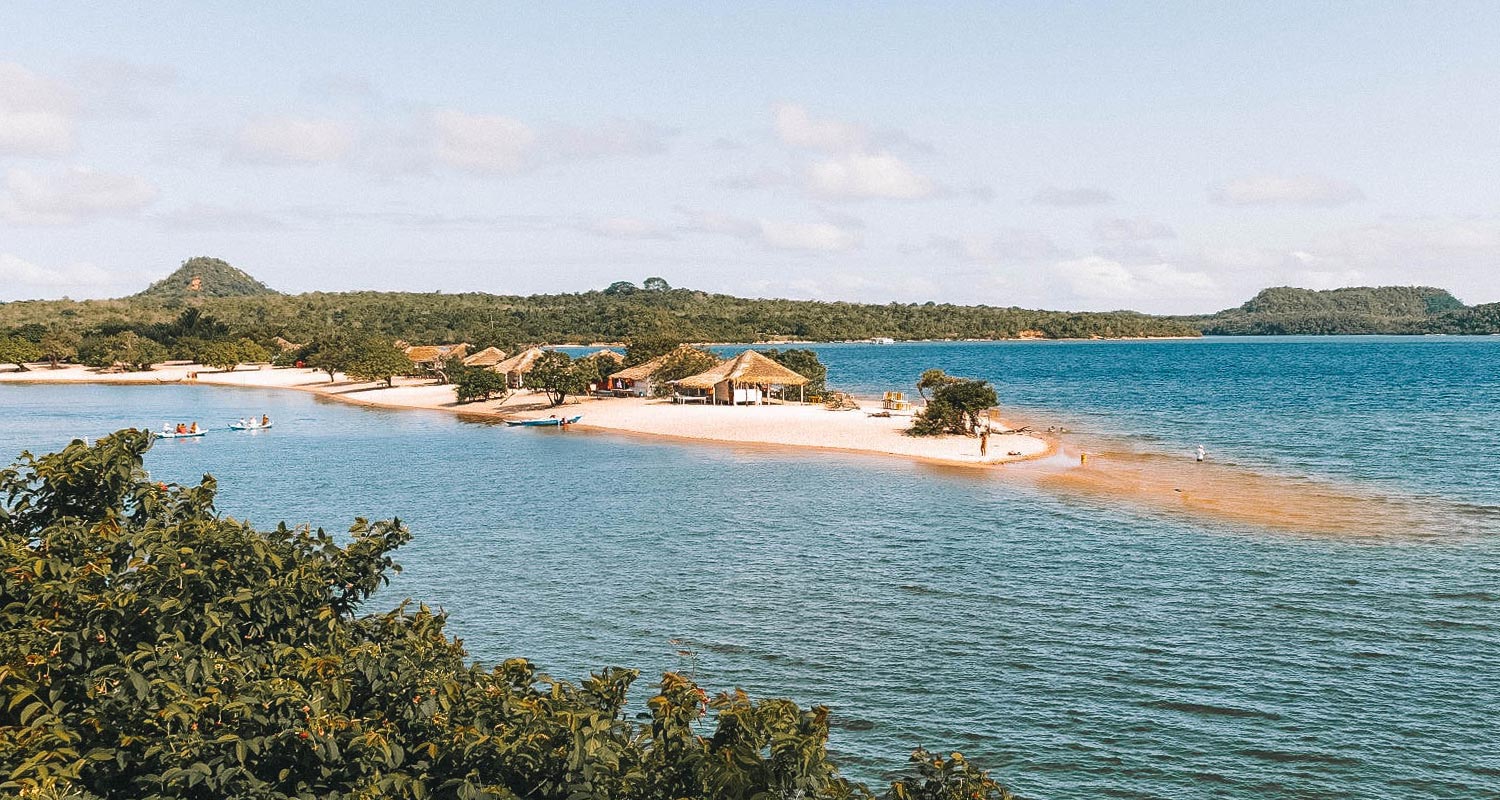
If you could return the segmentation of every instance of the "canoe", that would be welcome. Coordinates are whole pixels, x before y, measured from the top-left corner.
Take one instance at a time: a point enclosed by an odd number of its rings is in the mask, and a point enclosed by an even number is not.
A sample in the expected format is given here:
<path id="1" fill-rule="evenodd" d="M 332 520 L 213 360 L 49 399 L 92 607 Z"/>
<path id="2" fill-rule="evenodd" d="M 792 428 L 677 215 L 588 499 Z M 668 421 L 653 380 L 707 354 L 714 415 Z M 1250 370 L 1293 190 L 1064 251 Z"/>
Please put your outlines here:
<path id="1" fill-rule="evenodd" d="M 227 427 L 231 430 L 240 431 L 252 431 L 268 429 L 274 426 L 274 422 L 263 425 L 259 424 L 251 425 L 242 425 L 238 423 L 232 423 Z"/>
<path id="2" fill-rule="evenodd" d="M 195 433 L 191 432 L 184 433 L 170 432 L 155 432 L 154 434 L 157 438 L 170 439 L 193 438 L 206 436 L 207 430 L 201 430 Z"/>
<path id="3" fill-rule="evenodd" d="M 554 418 L 514 421 L 510 420 L 506 420 L 506 425 L 516 427 L 558 427 L 578 422 L 582 415 L 577 415 L 567 419 Z"/>

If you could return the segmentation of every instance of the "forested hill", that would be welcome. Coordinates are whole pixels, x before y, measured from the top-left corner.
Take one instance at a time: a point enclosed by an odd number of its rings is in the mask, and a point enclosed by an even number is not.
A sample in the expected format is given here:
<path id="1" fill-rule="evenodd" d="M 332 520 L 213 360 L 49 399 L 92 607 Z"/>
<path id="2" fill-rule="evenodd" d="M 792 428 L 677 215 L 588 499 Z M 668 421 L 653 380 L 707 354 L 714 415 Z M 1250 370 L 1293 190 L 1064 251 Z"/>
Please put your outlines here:
<path id="1" fill-rule="evenodd" d="M 1491 333 L 1500 331 L 1500 303 L 1468 307 L 1447 291 L 1432 287 L 1389 286 L 1344 288 L 1318 291 L 1288 287 L 1274 287 L 1262 291 L 1243 305 L 1208 316 L 1178 318 L 1210 335 L 1363 334 Z"/>
<path id="2" fill-rule="evenodd" d="M 176 271 L 153 284 L 132 298 L 139 299 L 169 301 L 202 298 L 213 298 L 272 295 L 277 293 L 245 272 L 220 259 L 209 257 L 195 257 L 189 259 Z"/>
<path id="3" fill-rule="evenodd" d="M 649 279 L 640 287 L 622 281 L 602 290 L 568 294 L 517 296 L 483 294 L 372 292 L 277 294 L 255 282 L 263 291 L 232 296 L 156 292 L 159 283 L 145 293 L 122 299 L 91 301 L 31 301 L 0 304 L 0 334 L 10 329 L 32 337 L 42 328 L 62 325 L 78 333 L 118 333 L 129 329 L 148 337 L 164 325 L 169 327 L 190 307 L 239 335 L 265 341 L 277 336 L 300 342 L 334 331 L 354 330 L 417 342 L 469 342 L 477 346 L 622 341 L 639 335 L 668 336 L 687 341 L 852 340 L 882 337 L 913 339 L 1088 338 L 1195 336 L 1198 330 L 1179 321 L 1131 312 L 1080 313 L 941 304 L 871 304 L 743 298 L 669 287 L 660 279 Z M 179 270 L 171 281 L 192 277 Z"/>

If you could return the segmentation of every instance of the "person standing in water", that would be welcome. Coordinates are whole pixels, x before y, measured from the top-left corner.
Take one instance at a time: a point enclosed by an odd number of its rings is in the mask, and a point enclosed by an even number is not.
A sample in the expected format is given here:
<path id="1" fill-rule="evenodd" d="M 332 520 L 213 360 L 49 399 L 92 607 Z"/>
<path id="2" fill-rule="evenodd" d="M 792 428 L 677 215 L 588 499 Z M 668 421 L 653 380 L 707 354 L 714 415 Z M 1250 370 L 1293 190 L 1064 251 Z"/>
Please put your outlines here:
<path id="1" fill-rule="evenodd" d="M 1195 461 L 1200 463 L 1205 461 L 1206 455 L 1206 451 L 1203 445 L 1199 444 L 1196 448 L 1195 455 Z"/>

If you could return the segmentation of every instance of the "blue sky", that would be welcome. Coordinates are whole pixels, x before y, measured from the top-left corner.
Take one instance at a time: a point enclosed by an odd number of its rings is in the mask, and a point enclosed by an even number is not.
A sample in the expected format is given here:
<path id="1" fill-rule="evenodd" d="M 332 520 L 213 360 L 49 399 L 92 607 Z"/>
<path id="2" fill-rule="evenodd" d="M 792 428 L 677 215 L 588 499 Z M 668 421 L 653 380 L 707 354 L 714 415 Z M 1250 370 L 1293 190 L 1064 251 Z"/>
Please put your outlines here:
<path id="1" fill-rule="evenodd" d="M 1233 10 L 1204 4 L 805 4 L 504 7 L 498 4 L 156 4 L 131 11 L 9 1 L 0 14 L 0 299 L 112 296 L 135 291 L 191 255 L 219 255 L 282 290 L 577 291 L 658 274 L 676 285 L 755 296 L 1193 312 L 1235 305 L 1266 285 L 1436 284 L 1472 303 L 1500 301 L 1500 4 L 1262 4 Z"/>

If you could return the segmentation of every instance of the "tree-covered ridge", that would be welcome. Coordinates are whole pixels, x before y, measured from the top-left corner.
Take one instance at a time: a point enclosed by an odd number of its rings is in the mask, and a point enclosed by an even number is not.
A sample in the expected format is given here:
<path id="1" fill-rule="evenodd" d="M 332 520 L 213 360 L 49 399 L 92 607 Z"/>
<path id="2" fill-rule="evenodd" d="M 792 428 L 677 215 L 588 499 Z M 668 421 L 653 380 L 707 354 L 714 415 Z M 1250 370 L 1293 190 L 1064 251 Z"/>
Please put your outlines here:
<path id="1" fill-rule="evenodd" d="M 1486 329 L 1484 314 L 1477 316 L 1452 294 L 1439 288 L 1418 286 L 1387 286 L 1312 290 L 1289 287 L 1274 287 L 1262 291 L 1244 305 L 1209 316 L 1183 319 L 1195 324 L 1208 335 L 1361 334 L 1488 333 L 1500 330 L 1492 324 Z"/>
<path id="2" fill-rule="evenodd" d="M 828 756 L 829 709 L 730 691 L 711 696 L 685 676 L 666 673 L 642 708 L 627 699 L 638 672 L 608 667 L 577 683 L 551 678 L 520 657 L 487 668 L 470 662 L 461 642 L 447 635 L 444 614 L 404 602 L 383 613 L 368 613 L 370 597 L 396 568 L 390 554 L 412 537 L 401 523 L 356 521 L 346 541 L 305 527 L 261 531 L 216 513 L 212 477 L 193 487 L 152 482 L 141 465 L 151 434 L 127 429 L 90 446 L 77 440 L 58 454 L 30 457 L 0 472 L 0 698 L 0 794 L 56 800 L 292 800 L 484 800 L 873 799 L 872 791 L 843 777 Z M 896 800 L 1002 800 L 1006 790 L 957 754 L 944 758 L 919 749 L 882 796 Z"/>
<path id="3" fill-rule="evenodd" d="M 236 297 L 262 295 L 273 295 L 277 293 L 247 273 L 218 258 L 200 256 L 187 259 L 179 269 L 132 297 L 167 301 L 206 298 Z"/>

